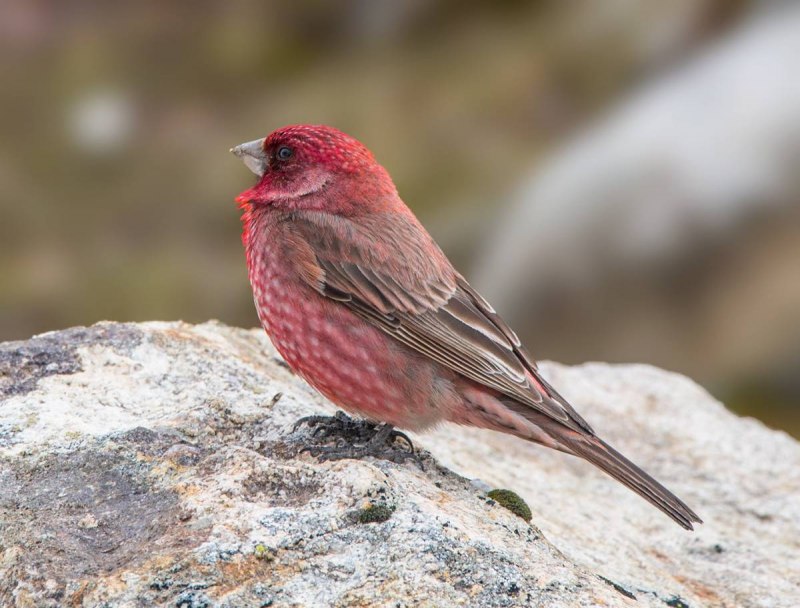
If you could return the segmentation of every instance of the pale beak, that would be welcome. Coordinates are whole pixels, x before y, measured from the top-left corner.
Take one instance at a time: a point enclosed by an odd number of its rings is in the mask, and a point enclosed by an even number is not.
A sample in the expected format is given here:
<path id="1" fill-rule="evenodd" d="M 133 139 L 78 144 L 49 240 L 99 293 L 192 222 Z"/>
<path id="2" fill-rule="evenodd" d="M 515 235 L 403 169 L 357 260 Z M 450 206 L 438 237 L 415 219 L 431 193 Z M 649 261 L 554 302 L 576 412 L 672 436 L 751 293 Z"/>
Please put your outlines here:
<path id="1" fill-rule="evenodd" d="M 263 138 L 244 143 L 229 149 L 233 154 L 242 159 L 245 165 L 254 173 L 260 177 L 262 177 L 266 171 L 268 166 L 267 158 L 263 148 L 265 138 Z"/>

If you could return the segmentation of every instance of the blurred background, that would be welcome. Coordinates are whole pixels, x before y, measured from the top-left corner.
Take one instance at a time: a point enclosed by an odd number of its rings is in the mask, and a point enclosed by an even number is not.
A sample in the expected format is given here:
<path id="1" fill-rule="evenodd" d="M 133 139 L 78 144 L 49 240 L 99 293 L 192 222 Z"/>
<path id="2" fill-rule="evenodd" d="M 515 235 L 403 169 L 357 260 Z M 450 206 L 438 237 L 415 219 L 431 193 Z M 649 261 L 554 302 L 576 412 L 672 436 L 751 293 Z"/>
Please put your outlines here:
<path id="1" fill-rule="evenodd" d="M 574 363 L 589 360 L 650 363 L 687 374 L 735 409 L 800 436 L 800 50 L 800 3 L 757 0 L 653 0 L 559 1 L 351 0 L 336 2 L 207 2 L 2 0 L 0 15 L 0 340 L 22 339 L 36 333 L 100 320 L 217 319 L 239 326 L 257 326 L 239 238 L 239 217 L 232 198 L 253 183 L 253 176 L 227 149 L 289 123 L 329 123 L 366 142 L 394 177 L 401 193 L 459 267 L 519 331 L 536 357 Z"/>

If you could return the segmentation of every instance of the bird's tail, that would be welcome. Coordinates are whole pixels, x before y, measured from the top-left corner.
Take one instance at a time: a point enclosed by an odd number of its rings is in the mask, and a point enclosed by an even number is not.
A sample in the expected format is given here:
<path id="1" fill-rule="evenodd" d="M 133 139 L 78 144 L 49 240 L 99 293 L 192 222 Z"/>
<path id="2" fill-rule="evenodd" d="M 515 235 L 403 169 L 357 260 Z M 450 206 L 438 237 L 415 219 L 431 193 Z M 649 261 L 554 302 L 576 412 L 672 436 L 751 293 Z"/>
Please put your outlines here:
<path id="1" fill-rule="evenodd" d="M 693 523 L 702 523 L 701 519 L 686 504 L 652 477 L 594 434 L 590 427 L 584 422 L 567 425 L 512 398 L 500 398 L 501 404 L 533 425 L 537 432 L 532 434 L 529 427 L 524 430 L 518 427 L 500 426 L 492 427 L 498 430 L 507 432 L 581 458 L 593 464 L 610 476 L 625 485 L 664 513 L 687 530 L 693 530 Z M 546 388 L 556 396 L 561 404 L 566 402 L 545 383 Z"/>
<path id="2" fill-rule="evenodd" d="M 703 523 L 699 516 L 676 496 L 652 477 L 598 437 L 569 432 L 573 439 L 565 443 L 569 452 L 590 462 L 638 494 L 687 530 L 693 530 L 693 523 Z"/>

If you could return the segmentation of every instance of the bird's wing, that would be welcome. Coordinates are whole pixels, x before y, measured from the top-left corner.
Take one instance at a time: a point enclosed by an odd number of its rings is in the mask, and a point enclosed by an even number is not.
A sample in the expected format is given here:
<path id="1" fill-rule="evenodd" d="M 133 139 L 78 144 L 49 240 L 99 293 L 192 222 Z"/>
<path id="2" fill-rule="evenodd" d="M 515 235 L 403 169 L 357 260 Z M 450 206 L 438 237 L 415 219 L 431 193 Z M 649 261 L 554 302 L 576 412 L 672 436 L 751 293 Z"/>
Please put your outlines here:
<path id="1" fill-rule="evenodd" d="M 300 275 L 320 293 L 340 303 L 402 343 L 460 374 L 538 411 L 576 431 L 592 433 L 591 427 L 539 375 L 534 361 L 525 350 L 517 336 L 484 299 L 452 267 L 438 247 L 414 218 L 393 213 L 389 218 L 373 216 L 354 221 L 322 213 L 305 213 L 292 215 L 288 229 L 295 241 L 293 250 L 302 252 L 295 261 Z"/>

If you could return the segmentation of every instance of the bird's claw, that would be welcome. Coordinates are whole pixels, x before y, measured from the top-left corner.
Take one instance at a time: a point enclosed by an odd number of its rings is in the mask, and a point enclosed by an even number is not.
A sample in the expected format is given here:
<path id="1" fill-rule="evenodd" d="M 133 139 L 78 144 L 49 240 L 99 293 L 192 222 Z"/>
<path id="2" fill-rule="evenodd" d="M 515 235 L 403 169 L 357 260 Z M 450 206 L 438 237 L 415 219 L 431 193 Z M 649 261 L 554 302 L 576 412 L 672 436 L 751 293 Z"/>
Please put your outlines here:
<path id="1" fill-rule="evenodd" d="M 329 422 L 337 416 L 338 416 L 339 412 L 337 412 L 336 416 L 330 417 L 332 416 L 314 415 L 306 416 L 301 418 L 296 421 L 292 428 L 292 433 L 297 432 L 302 425 L 307 425 L 313 429 L 319 426 L 323 423 Z"/>
<path id="2" fill-rule="evenodd" d="M 319 415 L 313 415 L 300 418 L 293 426 L 292 433 L 296 432 L 304 425 L 310 426 L 312 437 L 317 438 L 324 438 L 335 436 L 351 438 L 355 434 L 359 438 L 367 430 L 374 429 L 375 425 L 366 421 L 357 421 L 351 418 L 341 411 L 337 411 L 335 415 L 331 416 Z M 367 429 L 363 427 L 371 427 Z"/>
<path id="3" fill-rule="evenodd" d="M 378 459 L 387 460 L 399 464 L 412 460 L 424 470 L 424 466 L 416 451 L 397 449 L 387 445 L 381 446 L 375 446 L 368 443 L 364 445 L 350 445 L 339 443 L 333 446 L 320 445 L 304 446 L 299 452 L 306 453 L 323 462 L 346 459 L 353 459 L 358 460 L 370 456 Z"/>
<path id="4" fill-rule="evenodd" d="M 404 433 L 384 424 L 377 424 L 364 420 L 355 420 L 339 410 L 334 416 L 308 416 L 300 419 L 294 424 L 292 432 L 296 432 L 302 425 L 308 425 L 311 429 L 311 437 L 322 441 L 334 439 L 336 445 L 307 445 L 299 451 L 308 453 L 322 461 L 329 461 L 343 459 L 359 459 L 369 456 L 398 463 L 402 463 L 410 459 L 415 461 L 424 471 L 424 466 L 409 437 Z M 394 446 L 397 439 L 406 444 L 407 449 L 399 449 Z"/>

